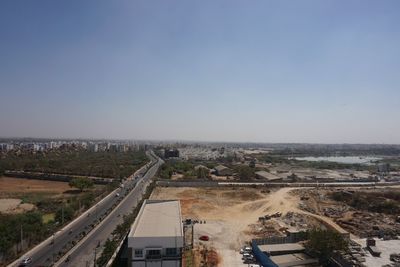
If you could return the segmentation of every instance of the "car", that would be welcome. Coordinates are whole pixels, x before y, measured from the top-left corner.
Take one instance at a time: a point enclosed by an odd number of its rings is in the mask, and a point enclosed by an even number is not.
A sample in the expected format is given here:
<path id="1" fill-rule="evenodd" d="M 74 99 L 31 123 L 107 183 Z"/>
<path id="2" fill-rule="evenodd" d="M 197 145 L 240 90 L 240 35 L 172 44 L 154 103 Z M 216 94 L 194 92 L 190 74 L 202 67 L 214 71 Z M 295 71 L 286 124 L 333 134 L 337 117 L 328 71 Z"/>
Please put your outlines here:
<path id="1" fill-rule="evenodd" d="M 239 252 L 241 253 L 239 254 L 249 253 L 253 252 L 252 251 L 251 247 L 244 247 L 242 248 L 241 248 Z"/>
<path id="2" fill-rule="evenodd" d="M 254 256 L 253 255 L 248 253 L 244 253 L 242 257 L 242 260 L 254 260 Z"/>
<path id="3" fill-rule="evenodd" d="M 252 248 L 247 246 L 245 246 L 244 248 L 243 246 L 243 251 L 248 253 L 251 252 L 252 252 Z"/>
<path id="4" fill-rule="evenodd" d="M 209 237 L 207 235 L 203 235 L 199 237 L 199 240 L 205 241 L 209 241 Z"/>
<path id="5" fill-rule="evenodd" d="M 242 263 L 247 264 L 253 264 L 257 263 L 256 259 L 246 259 L 242 261 L 244 262 Z"/>
<path id="6" fill-rule="evenodd" d="M 26 257 L 28 258 L 23 259 L 20 264 L 19 266 L 27 266 L 32 263 L 32 258 L 30 257 Z"/>

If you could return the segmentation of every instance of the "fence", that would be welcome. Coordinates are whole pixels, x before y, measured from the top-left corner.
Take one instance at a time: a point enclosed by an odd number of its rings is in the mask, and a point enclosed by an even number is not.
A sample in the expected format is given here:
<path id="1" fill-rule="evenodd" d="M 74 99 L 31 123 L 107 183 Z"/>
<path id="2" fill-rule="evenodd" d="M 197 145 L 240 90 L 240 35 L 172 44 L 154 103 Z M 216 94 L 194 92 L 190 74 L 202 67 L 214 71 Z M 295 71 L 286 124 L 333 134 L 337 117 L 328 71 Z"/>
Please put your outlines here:
<path id="1" fill-rule="evenodd" d="M 307 240 L 307 234 L 304 232 L 299 232 L 297 233 L 289 234 L 288 236 L 280 237 L 271 237 L 259 239 L 254 239 L 251 241 L 258 245 L 266 245 L 290 243 L 296 243 L 298 242 Z"/>

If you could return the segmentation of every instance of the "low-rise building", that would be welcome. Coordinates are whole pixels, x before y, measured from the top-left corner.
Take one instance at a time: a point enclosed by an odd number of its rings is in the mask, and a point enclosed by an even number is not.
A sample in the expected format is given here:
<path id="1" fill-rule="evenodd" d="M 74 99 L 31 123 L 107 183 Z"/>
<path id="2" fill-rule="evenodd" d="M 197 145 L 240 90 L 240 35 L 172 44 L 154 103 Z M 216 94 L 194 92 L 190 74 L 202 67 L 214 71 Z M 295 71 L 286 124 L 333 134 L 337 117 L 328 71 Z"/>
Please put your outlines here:
<path id="1" fill-rule="evenodd" d="M 149 267 L 181 267 L 181 255 L 184 242 L 180 202 L 176 200 L 167 201 L 145 200 L 128 236 L 128 266 Z"/>
<path id="2" fill-rule="evenodd" d="M 271 181 L 278 181 L 282 180 L 282 177 L 279 176 L 268 172 L 266 171 L 258 171 L 256 172 L 255 173 L 257 178 L 259 179 Z"/>
<path id="3" fill-rule="evenodd" d="M 232 169 L 228 168 L 228 167 L 221 165 L 219 165 L 214 168 L 215 170 L 215 172 L 217 176 L 228 176 L 233 175 L 233 173 Z"/>
<path id="4" fill-rule="evenodd" d="M 166 149 L 164 152 L 164 156 L 166 159 L 171 158 L 179 158 L 180 152 L 179 154 L 179 150 L 175 149 Z"/>

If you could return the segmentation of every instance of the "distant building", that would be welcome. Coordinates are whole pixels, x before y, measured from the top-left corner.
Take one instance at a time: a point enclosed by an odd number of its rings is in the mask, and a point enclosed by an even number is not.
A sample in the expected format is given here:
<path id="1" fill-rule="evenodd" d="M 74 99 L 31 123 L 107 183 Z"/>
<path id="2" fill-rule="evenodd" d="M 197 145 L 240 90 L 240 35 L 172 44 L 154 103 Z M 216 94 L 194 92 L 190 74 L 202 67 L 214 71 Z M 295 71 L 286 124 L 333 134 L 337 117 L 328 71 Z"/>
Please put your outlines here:
<path id="1" fill-rule="evenodd" d="M 99 145 L 95 143 L 90 143 L 88 147 L 89 151 L 94 152 L 98 152 L 99 150 Z"/>
<path id="2" fill-rule="evenodd" d="M 133 225 L 128 236 L 128 266 L 150 267 L 180 267 L 182 264 L 182 257 L 181 255 L 184 242 L 180 202 L 175 200 L 165 201 L 145 200 Z"/>
<path id="3" fill-rule="evenodd" d="M 179 150 L 175 149 L 166 149 L 164 152 L 164 156 L 166 159 L 171 158 L 179 158 Z"/>
<path id="4" fill-rule="evenodd" d="M 13 144 L 3 143 L 4 144 L 0 144 L 0 151 L 6 151 L 6 152 L 10 151 L 14 149 L 14 145 Z"/>
<path id="5" fill-rule="evenodd" d="M 215 172 L 217 176 L 229 176 L 233 175 L 233 173 L 232 169 L 231 169 L 227 167 L 222 165 L 219 165 L 215 167 Z"/>
<path id="6" fill-rule="evenodd" d="M 274 174 L 270 173 L 266 171 L 257 171 L 256 173 L 255 171 L 256 177 L 256 178 L 264 180 L 273 181 L 277 181 L 282 180 L 282 177 L 280 177 Z"/>

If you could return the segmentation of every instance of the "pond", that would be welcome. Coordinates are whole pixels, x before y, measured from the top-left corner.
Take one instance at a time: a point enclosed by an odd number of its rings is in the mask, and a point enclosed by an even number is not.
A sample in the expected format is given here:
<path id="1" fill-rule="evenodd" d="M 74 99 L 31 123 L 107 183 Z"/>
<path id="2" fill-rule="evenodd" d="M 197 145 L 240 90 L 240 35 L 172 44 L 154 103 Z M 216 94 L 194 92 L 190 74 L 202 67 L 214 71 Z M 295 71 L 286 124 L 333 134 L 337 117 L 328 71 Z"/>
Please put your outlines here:
<path id="1" fill-rule="evenodd" d="M 374 157 L 368 156 L 329 156 L 327 157 L 295 157 L 296 160 L 315 161 L 325 161 L 341 163 L 352 164 L 369 164 L 379 160 L 381 160 L 381 158 Z"/>

